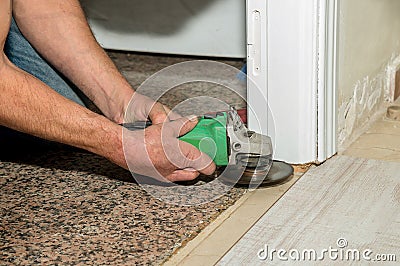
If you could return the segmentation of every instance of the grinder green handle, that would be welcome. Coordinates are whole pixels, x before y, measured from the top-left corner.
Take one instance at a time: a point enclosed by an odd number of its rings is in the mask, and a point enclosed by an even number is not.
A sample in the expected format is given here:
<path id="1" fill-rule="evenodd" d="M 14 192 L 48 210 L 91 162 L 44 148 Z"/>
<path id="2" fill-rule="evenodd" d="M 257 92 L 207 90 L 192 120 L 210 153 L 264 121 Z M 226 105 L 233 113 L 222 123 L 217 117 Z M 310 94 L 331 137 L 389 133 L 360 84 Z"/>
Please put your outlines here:
<path id="1" fill-rule="evenodd" d="M 217 166 L 224 166 L 228 165 L 229 160 L 228 145 L 228 140 L 226 127 L 227 125 L 227 120 L 226 113 L 222 113 L 218 114 L 200 117 L 198 123 L 193 130 L 182 136 L 179 139 L 186 142 L 191 144 L 206 154 L 211 157 Z"/>

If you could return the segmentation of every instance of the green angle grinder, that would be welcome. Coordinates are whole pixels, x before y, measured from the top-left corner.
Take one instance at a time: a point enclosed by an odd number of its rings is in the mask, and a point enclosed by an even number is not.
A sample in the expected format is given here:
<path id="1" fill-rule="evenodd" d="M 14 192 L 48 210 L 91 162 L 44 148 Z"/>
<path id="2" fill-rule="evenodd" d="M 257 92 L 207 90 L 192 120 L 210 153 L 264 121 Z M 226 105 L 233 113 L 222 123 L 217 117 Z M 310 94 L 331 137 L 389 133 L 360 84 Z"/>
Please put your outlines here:
<path id="1" fill-rule="evenodd" d="M 270 137 L 248 130 L 242 121 L 236 110 L 233 107 L 231 110 L 208 114 L 199 117 L 198 123 L 194 129 L 186 134 L 180 137 L 181 140 L 191 144 L 212 158 L 218 168 L 218 172 L 222 172 L 225 168 L 230 169 L 228 173 L 220 176 L 222 180 L 227 182 L 231 181 L 239 185 L 248 185 L 252 182 L 262 185 L 269 185 L 283 182 L 293 174 L 293 167 L 283 162 L 273 161 L 273 154 L 272 143 Z M 151 122 L 138 121 L 133 123 L 126 123 L 122 125 L 131 130 L 135 130 L 142 129 L 151 125 Z M 241 171 L 241 177 L 237 180 L 230 180 L 229 173 L 232 169 Z"/>

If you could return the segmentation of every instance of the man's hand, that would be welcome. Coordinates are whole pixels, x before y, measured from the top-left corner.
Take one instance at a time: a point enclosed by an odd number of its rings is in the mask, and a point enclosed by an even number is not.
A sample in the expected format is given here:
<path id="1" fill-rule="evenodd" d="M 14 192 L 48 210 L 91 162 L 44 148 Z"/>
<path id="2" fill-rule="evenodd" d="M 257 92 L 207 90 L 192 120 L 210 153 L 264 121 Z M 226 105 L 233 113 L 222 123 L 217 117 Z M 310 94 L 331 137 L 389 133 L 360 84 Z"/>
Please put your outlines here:
<path id="1" fill-rule="evenodd" d="M 211 158 L 191 145 L 178 139 L 179 136 L 183 135 L 193 129 L 197 123 L 197 119 L 180 118 L 182 119 L 150 126 L 143 131 L 130 131 L 124 128 L 123 137 L 124 152 L 127 165 L 131 171 L 142 175 L 154 177 L 160 180 L 165 178 L 172 182 L 179 181 L 193 180 L 201 173 L 209 175 L 213 173 L 216 167 Z"/>

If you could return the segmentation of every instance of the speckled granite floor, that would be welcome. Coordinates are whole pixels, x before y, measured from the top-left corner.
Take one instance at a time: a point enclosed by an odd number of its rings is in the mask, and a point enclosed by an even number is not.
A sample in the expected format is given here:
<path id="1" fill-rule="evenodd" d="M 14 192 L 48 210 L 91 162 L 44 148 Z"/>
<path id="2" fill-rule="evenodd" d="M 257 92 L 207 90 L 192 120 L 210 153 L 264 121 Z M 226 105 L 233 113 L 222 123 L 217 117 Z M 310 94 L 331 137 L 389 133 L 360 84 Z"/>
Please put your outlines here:
<path id="1" fill-rule="evenodd" d="M 200 206 L 184 207 L 166 204 L 150 196 L 137 184 L 128 172 L 95 155 L 58 145 L 32 143 L 28 141 L 8 144 L 14 148 L 1 147 L 0 175 L 1 201 L 0 212 L 0 265 L 62 264 L 66 265 L 87 264 L 120 265 L 147 264 L 157 265 L 161 263 L 178 248 L 193 237 L 223 211 L 235 202 L 246 190 L 235 187 L 226 195 L 212 202 Z M 113 52 L 109 54 L 134 86 L 139 84 L 147 77 L 163 67 L 190 59 L 186 58 L 139 55 Z M 237 107 L 242 107 L 244 103 L 224 91 L 202 85 L 191 90 L 164 98 L 165 103 L 172 105 L 189 95 L 206 93 L 218 95 Z M 242 62 L 235 60 L 225 62 L 236 67 L 241 67 Z"/>

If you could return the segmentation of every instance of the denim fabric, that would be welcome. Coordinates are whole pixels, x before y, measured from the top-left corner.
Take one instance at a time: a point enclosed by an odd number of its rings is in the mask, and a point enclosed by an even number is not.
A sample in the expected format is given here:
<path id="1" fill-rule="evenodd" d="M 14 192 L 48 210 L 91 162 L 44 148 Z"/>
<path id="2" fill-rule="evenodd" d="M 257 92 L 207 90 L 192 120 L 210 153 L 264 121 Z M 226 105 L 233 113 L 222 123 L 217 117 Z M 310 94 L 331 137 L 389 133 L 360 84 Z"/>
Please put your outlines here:
<path id="1" fill-rule="evenodd" d="M 13 18 L 12 21 L 9 33 L 7 37 L 4 50 L 10 61 L 20 68 L 31 74 L 65 97 L 83 106 L 85 106 L 82 100 L 59 74 L 39 55 L 21 33 Z"/>

